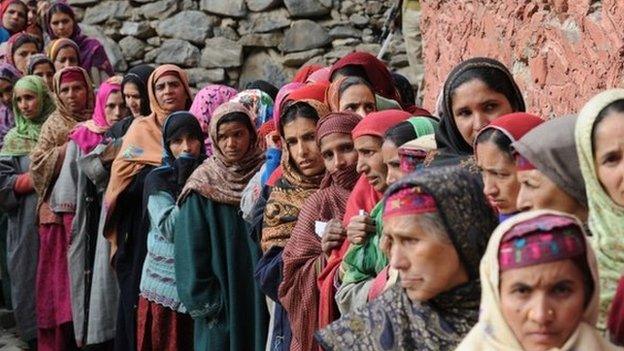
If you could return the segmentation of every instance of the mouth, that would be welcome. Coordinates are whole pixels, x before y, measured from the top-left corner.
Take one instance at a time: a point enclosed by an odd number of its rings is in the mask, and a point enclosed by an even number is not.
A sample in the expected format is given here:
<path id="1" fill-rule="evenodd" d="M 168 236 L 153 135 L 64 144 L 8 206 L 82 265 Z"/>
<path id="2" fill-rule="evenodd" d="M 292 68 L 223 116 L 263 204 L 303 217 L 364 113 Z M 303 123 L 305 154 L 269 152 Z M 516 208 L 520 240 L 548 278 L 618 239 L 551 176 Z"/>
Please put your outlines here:
<path id="1" fill-rule="evenodd" d="M 410 277 L 404 278 L 406 277 L 401 277 L 400 281 L 403 288 L 408 289 L 416 287 L 420 285 L 424 282 L 424 279 L 417 277 Z"/>
<path id="2" fill-rule="evenodd" d="M 313 163 L 311 160 L 304 160 L 298 163 L 298 164 L 301 169 L 307 169 L 311 167 L 312 167 Z"/>
<path id="3" fill-rule="evenodd" d="M 551 342 L 551 341 L 559 335 L 555 332 L 550 330 L 545 330 L 547 331 L 540 331 L 528 333 L 527 335 L 536 342 L 539 343 L 543 344 Z"/>

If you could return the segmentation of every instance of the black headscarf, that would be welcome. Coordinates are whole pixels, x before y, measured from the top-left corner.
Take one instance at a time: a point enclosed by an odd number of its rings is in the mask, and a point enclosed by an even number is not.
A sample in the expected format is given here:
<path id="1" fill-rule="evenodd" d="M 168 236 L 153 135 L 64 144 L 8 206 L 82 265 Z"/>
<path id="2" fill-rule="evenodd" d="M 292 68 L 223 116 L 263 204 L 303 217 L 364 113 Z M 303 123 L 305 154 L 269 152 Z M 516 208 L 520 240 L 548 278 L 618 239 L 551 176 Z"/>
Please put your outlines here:
<path id="1" fill-rule="evenodd" d="M 463 156 L 474 154 L 473 147 L 466 142 L 458 129 L 453 116 L 452 107 L 452 94 L 458 82 L 465 78 L 467 73 L 472 74 L 477 72 L 470 72 L 476 70 L 484 71 L 488 76 L 484 76 L 480 74 L 476 76 L 489 86 L 492 86 L 488 82 L 494 81 L 497 86 L 501 87 L 501 93 L 506 96 L 514 112 L 525 112 L 525 105 L 522 94 L 515 81 L 510 71 L 499 61 L 490 58 L 476 57 L 462 62 L 452 70 L 444 84 L 442 106 L 439 129 L 436 135 L 437 148 L 443 154 L 447 154 Z"/>
<path id="2" fill-rule="evenodd" d="M 124 85 L 129 82 L 135 84 L 138 88 L 140 93 L 141 99 L 141 116 L 147 116 L 151 113 L 149 100 L 147 86 L 147 82 L 149 77 L 154 70 L 152 66 L 146 64 L 132 67 L 124 76 L 121 85 L 122 92 L 123 91 Z"/>
<path id="3" fill-rule="evenodd" d="M 204 136 L 196 117 L 189 112 L 185 111 L 179 111 L 173 113 L 167 117 L 163 127 L 163 142 L 164 146 L 163 165 L 153 170 L 145 180 L 144 197 L 146 201 L 149 196 L 159 191 L 165 191 L 172 195 L 172 197 L 177 198 L 191 173 L 201 164 L 206 157 L 205 147 L 203 142 Z M 192 157 L 189 155 L 180 155 L 176 159 L 170 148 L 171 141 L 184 135 L 188 135 L 200 141 L 201 147 L 200 157 Z"/>

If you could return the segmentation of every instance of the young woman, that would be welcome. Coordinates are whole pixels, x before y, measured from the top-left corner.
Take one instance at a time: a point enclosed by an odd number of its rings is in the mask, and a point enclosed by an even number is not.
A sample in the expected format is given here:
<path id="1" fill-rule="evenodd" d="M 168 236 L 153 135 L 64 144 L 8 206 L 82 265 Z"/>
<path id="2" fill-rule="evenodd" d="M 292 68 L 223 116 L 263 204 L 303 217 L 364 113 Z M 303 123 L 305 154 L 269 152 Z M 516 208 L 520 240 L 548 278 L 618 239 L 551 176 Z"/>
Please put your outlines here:
<path id="1" fill-rule="evenodd" d="M 205 159 L 202 130 L 196 118 L 189 112 L 181 111 L 170 114 L 163 127 L 163 141 L 165 152 L 162 166 L 151 172 L 145 180 L 144 194 L 150 225 L 147 241 L 147 253 L 141 278 L 137 322 L 137 350 L 193 350 L 193 322 L 185 306 L 181 303 L 178 295 L 175 277 L 174 230 L 179 212 L 176 201 L 189 176 Z"/>
<path id="2" fill-rule="evenodd" d="M 80 66 L 81 60 L 80 52 L 77 44 L 70 39 L 65 38 L 61 38 L 52 41 L 49 45 L 48 50 L 48 56 L 53 63 L 56 70 L 59 70 L 66 67 Z"/>
<path id="3" fill-rule="evenodd" d="M 212 155 L 212 146 L 210 142 L 209 130 L 211 117 L 217 107 L 226 102 L 231 100 L 238 92 L 233 88 L 223 85 L 207 85 L 198 92 L 189 111 L 197 118 L 206 136 L 205 143 L 206 151 L 207 155 Z"/>
<path id="4" fill-rule="evenodd" d="M 81 347 L 88 343 L 88 334 L 94 335 L 101 332 L 102 325 L 98 322 L 107 311 L 90 310 L 88 303 L 91 290 L 105 289 L 111 290 L 110 284 L 102 286 L 97 281 L 92 284 L 92 275 L 100 207 L 100 195 L 79 164 L 81 159 L 95 148 L 104 137 L 106 130 L 126 112 L 118 79 L 112 77 L 101 85 L 95 98 L 95 106 L 92 117 L 87 121 L 80 123 L 70 132 L 63 163 L 50 198 L 50 204 L 55 212 L 71 218 L 71 226 L 65 228 L 66 234 L 70 241 L 68 249 L 68 257 L 73 327 L 77 345 Z"/>
<path id="5" fill-rule="evenodd" d="M 78 45 L 79 49 L 80 64 L 91 76 L 95 86 L 99 86 L 99 84 L 114 74 L 113 67 L 112 67 L 101 43 L 96 39 L 88 37 L 82 34 L 74 13 L 70 6 L 62 2 L 56 2 L 48 9 L 45 19 L 45 24 L 47 32 L 51 39 L 66 38 L 70 39 Z"/>
<path id="6" fill-rule="evenodd" d="M 624 90 L 614 89 L 596 95 L 582 109 L 576 124 L 575 133 L 576 146 L 583 178 L 587 191 L 589 214 L 588 224 L 592 234 L 591 240 L 596 253 L 600 278 L 600 315 L 598 327 L 604 329 L 606 316 L 610 305 L 612 306 L 608 324 L 610 335 L 613 341 L 620 345 L 624 345 L 624 306 L 624 281 L 620 280 L 615 297 L 616 287 L 621 276 L 624 272 L 624 255 L 622 249 L 624 245 L 621 234 L 624 229 L 624 200 L 621 189 L 623 175 L 622 170 L 622 132 L 624 109 Z"/>
<path id="7" fill-rule="evenodd" d="M 46 83 L 46 84 L 51 92 L 53 88 L 53 77 L 56 72 L 56 69 L 52 61 L 44 54 L 39 53 L 31 56 L 29 58 L 27 66 L 27 75 L 36 75 L 42 78 Z"/>
<path id="8" fill-rule="evenodd" d="M 68 269 L 67 253 L 71 238 L 67 234 L 72 227 L 72 215 L 63 213 L 62 204 L 52 202 L 54 191 L 62 191 L 64 184 L 55 182 L 65 158 L 69 133 L 79 123 L 91 118 L 93 109 L 94 97 L 87 72 L 77 66 L 60 70 L 55 76 L 54 93 L 57 109 L 43 124 L 39 140 L 31 155 L 32 162 L 30 168 L 34 187 L 39 197 L 37 206 L 39 222 L 39 238 L 40 246 L 37 273 L 37 290 L 38 350 L 57 349 L 71 350 L 76 347 L 72 324 L 71 293 Z"/>
<path id="9" fill-rule="evenodd" d="M 21 73 L 16 70 L 14 66 L 7 63 L 0 64 L 0 147 L 5 136 L 14 125 L 13 110 L 12 102 L 13 96 L 13 86 L 17 80 L 21 77 Z"/>
<path id="10" fill-rule="evenodd" d="M 523 97 L 510 72 L 503 64 L 495 60 L 487 58 L 472 58 L 461 63 L 452 70 L 444 84 L 442 101 L 441 121 L 436 136 L 437 145 L 440 159 L 472 155 L 474 140 L 476 133 L 493 120 L 502 115 L 514 112 L 524 112 L 525 108 Z"/>
<path id="11" fill-rule="evenodd" d="M 7 42 L 6 55 L 6 62 L 12 65 L 23 75 L 27 74 L 27 68 L 29 57 L 42 51 L 41 45 L 36 38 L 24 32 L 13 35 Z"/>
<path id="12" fill-rule="evenodd" d="M 456 350 L 465 351 L 489 350 L 498 351 L 594 350 L 607 351 L 620 349 L 606 341 L 596 328 L 600 284 L 595 256 L 582 223 L 574 216 L 551 210 L 540 210 L 520 214 L 500 224 L 493 233 L 480 266 L 482 293 L 479 321 L 462 342 Z"/>
<path id="13" fill-rule="evenodd" d="M 2 3 L 0 10 L 0 17 L 1 21 L 0 32 L 0 43 L 6 42 L 11 36 L 22 31 L 26 28 L 27 22 L 28 9 L 22 0 L 10 0 Z"/>
<path id="14" fill-rule="evenodd" d="M 317 126 L 316 138 L 327 172 L 319 190 L 305 200 L 290 238 L 283 251 L 283 280 L 279 287 L 279 300 L 287 312 L 292 332 L 291 350 L 311 350 L 319 348 L 312 335 L 318 328 L 318 295 L 317 278 L 332 250 L 340 246 L 346 235 L 341 226 L 336 227 L 333 222 L 342 220 L 349 195 L 358 179 L 357 167 L 357 152 L 354 147 L 351 132 L 361 119 L 357 114 L 334 112 L 321 119 Z M 315 225 L 319 222 L 327 223 L 326 229 L 319 232 Z"/>
<path id="15" fill-rule="evenodd" d="M 514 153 L 510 145 L 524 136 L 527 132 L 541 124 L 543 120 L 536 116 L 524 113 L 511 113 L 497 118 L 477 134 L 474 147 L 477 164 L 481 171 L 484 184 L 484 193 L 490 202 L 498 211 L 501 222 L 518 212 L 516 205 L 520 184 L 518 180 Z"/>
<path id="16" fill-rule="evenodd" d="M 191 104 L 191 93 L 185 71 L 174 65 L 161 65 L 151 75 L 147 85 L 150 99 L 151 115 L 135 120 L 124 137 L 120 151 L 113 161 L 110 180 L 104 197 L 103 210 L 103 218 L 100 222 L 105 236 L 111 243 L 111 253 L 120 290 L 120 298 L 115 340 L 115 348 L 120 349 L 136 348 L 136 318 L 135 307 L 138 302 L 141 272 L 147 249 L 146 245 L 149 228 L 147 223 L 136 218 L 142 218 L 147 204 L 143 200 L 143 189 L 145 177 L 155 167 L 161 165 L 163 152 L 162 137 L 162 127 L 167 116 L 174 112 L 188 109 Z"/>
<path id="17" fill-rule="evenodd" d="M 14 87 L 15 125 L 6 136 L 4 145 L 0 151 L 0 208 L 8 214 L 7 256 L 8 270 L 11 280 L 11 299 L 19 336 L 32 348 L 36 348 L 37 331 L 35 286 L 39 245 L 36 214 L 32 209 L 36 207 L 37 197 L 29 170 L 30 160 L 29 155 L 37 143 L 42 125 L 55 108 L 54 102 L 42 79 L 32 76 L 27 76 L 19 80 Z"/>
<path id="18" fill-rule="evenodd" d="M 327 94 L 327 102 L 332 112 L 346 111 L 353 112 L 359 115 L 363 118 L 371 112 L 377 111 L 377 107 L 376 103 L 375 94 L 371 85 L 365 79 L 356 76 L 344 77 L 338 79 L 331 84 Z"/>
<path id="19" fill-rule="evenodd" d="M 267 327 L 266 304 L 253 279 L 255 265 L 260 256 L 258 245 L 248 234 L 248 226 L 239 213 L 239 203 L 242 191 L 250 179 L 260 168 L 263 156 L 257 145 L 257 136 L 248 110 L 238 103 L 226 102 L 216 109 L 212 117 L 210 133 L 214 147 L 212 156 L 194 171 L 182 192 L 180 208 L 174 231 L 175 267 L 175 277 L 180 300 L 194 319 L 194 345 L 196 350 L 264 350 Z"/>

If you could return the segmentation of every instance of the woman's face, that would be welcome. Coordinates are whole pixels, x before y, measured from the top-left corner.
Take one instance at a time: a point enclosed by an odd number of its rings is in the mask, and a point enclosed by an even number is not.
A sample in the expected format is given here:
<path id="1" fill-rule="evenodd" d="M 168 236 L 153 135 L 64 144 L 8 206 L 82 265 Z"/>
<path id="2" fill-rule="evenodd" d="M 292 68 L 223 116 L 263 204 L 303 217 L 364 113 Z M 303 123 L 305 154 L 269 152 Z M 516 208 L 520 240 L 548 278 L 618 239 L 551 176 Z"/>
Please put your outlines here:
<path id="1" fill-rule="evenodd" d="M 85 86 L 84 82 L 78 81 L 70 81 L 72 82 L 61 83 L 59 91 L 59 97 L 62 103 L 73 113 L 80 113 L 84 111 L 86 107 L 87 103 L 87 89 Z"/>
<path id="2" fill-rule="evenodd" d="M 16 103 L 17 107 L 25 118 L 29 120 L 32 120 L 36 118 L 40 110 L 39 101 L 35 92 L 25 89 L 19 89 L 19 88 L 14 91 Z"/>
<path id="3" fill-rule="evenodd" d="M 378 192 L 384 192 L 387 187 L 386 181 L 387 175 L 387 169 L 383 161 L 382 151 L 383 139 L 379 137 L 370 135 L 363 135 L 354 140 L 354 145 L 358 153 L 357 172 L 364 175 L 371 186 Z"/>
<path id="4" fill-rule="evenodd" d="M 400 163 L 400 159 L 398 153 L 398 149 L 396 145 L 390 140 L 386 140 L 382 145 L 381 154 L 382 154 L 383 162 L 387 169 L 386 181 L 386 185 L 389 186 L 393 184 L 398 180 L 404 176 L 404 172 L 401 170 Z"/>
<path id="5" fill-rule="evenodd" d="M 170 113 L 178 111 L 185 110 L 187 102 L 189 98 L 182 82 L 177 75 L 167 74 L 157 79 L 154 85 L 154 90 L 157 101 L 161 108 Z"/>
<path id="6" fill-rule="evenodd" d="M 324 160 L 316 140 L 316 122 L 310 119 L 302 117 L 298 117 L 283 126 L 284 138 L 285 144 L 288 148 L 292 163 L 296 166 L 299 172 L 306 176 L 312 176 L 317 175 L 325 171 Z"/>
<path id="7" fill-rule="evenodd" d="M 0 79 L 0 101 L 4 105 L 10 108 L 12 105 L 13 89 L 13 85 L 9 82 L 4 79 Z"/>
<path id="8" fill-rule="evenodd" d="M 9 5 L 4 14 L 2 18 L 2 23 L 4 27 L 12 33 L 16 33 L 21 31 L 25 29 L 27 21 L 27 10 L 25 5 L 18 3 L 14 3 Z"/>
<path id="9" fill-rule="evenodd" d="M 38 53 L 38 47 L 33 43 L 25 43 L 15 50 L 15 52 L 13 56 L 13 60 L 16 68 L 24 75 L 28 75 L 27 68 L 28 60 L 31 55 Z"/>
<path id="10" fill-rule="evenodd" d="M 33 74 L 43 78 L 49 90 L 52 91 L 53 87 L 53 78 L 55 71 L 53 66 L 50 63 L 44 62 L 35 65 L 33 69 Z"/>
<path id="11" fill-rule="evenodd" d="M 517 212 L 516 202 L 520 188 L 520 184 L 517 177 L 516 166 L 513 159 L 490 140 L 478 144 L 475 151 L 477 164 L 481 171 L 484 184 L 484 193 L 491 205 L 495 206 L 501 214 L 509 214 Z"/>
<path id="12" fill-rule="evenodd" d="M 544 351 L 562 347 L 581 322 L 585 306 L 585 286 L 582 272 L 571 260 L 567 259 L 543 264 L 503 271 L 500 276 L 500 290 L 502 314 L 511 329 L 524 350 Z"/>
<path id="13" fill-rule="evenodd" d="M 539 170 L 535 169 L 531 170 L 517 171 L 517 177 L 520 184 L 520 189 L 518 193 L 516 206 L 518 210 L 523 211 L 542 209 L 551 209 L 574 215 L 582 220 L 586 220 L 586 210 L 579 203 Z"/>
<path id="14" fill-rule="evenodd" d="M 350 134 L 338 133 L 333 133 L 323 137 L 320 141 L 320 151 L 323 158 L 325 167 L 328 173 L 332 174 L 338 171 L 342 171 L 348 167 L 356 165 L 358 157 L 357 152 L 354 147 L 354 144 Z"/>
<path id="15" fill-rule="evenodd" d="M 52 16 L 50 20 L 50 26 L 53 33 L 57 38 L 69 38 L 72 36 L 74 27 L 74 22 L 68 14 L 60 12 L 55 12 Z"/>
<path id="16" fill-rule="evenodd" d="M 137 85 L 131 82 L 127 82 L 123 87 L 123 93 L 126 105 L 129 109 L 134 118 L 141 117 L 141 95 L 139 89 Z"/>
<path id="17" fill-rule="evenodd" d="M 217 133 L 217 142 L 219 149 L 224 156 L 226 161 L 231 164 L 242 160 L 249 149 L 251 141 L 251 135 L 249 130 L 246 125 L 240 122 L 226 122 L 220 124 Z"/>
<path id="18" fill-rule="evenodd" d="M 120 120 L 123 116 L 127 114 L 127 111 L 124 100 L 120 91 L 115 91 L 108 96 L 105 106 L 105 112 L 106 120 L 109 126 Z"/>
<path id="19" fill-rule="evenodd" d="M 436 296 L 468 281 L 468 276 L 459 259 L 457 252 L 445 233 L 433 233 L 430 228 L 423 227 L 417 215 L 407 215 L 384 218 L 383 230 L 385 241 L 384 246 L 390 250 L 390 266 L 399 271 L 400 283 L 407 293 L 410 299 L 414 301 L 428 301 Z"/>
<path id="20" fill-rule="evenodd" d="M 594 141 L 594 163 L 599 181 L 605 190 L 614 202 L 620 206 L 624 206 L 624 113 L 618 112 L 612 112 L 603 119 L 595 128 L 593 137 Z"/>
<path id="21" fill-rule="evenodd" d="M 452 111 L 454 120 L 459 131 L 464 139 L 469 145 L 473 145 L 474 139 L 478 131 L 499 116 L 513 112 L 512 108 L 510 103 L 504 95 L 489 88 L 485 83 L 478 79 L 473 79 L 457 87 L 452 94 Z"/>
<path id="22" fill-rule="evenodd" d="M 195 157 L 199 157 L 201 150 L 202 141 L 197 140 L 197 138 L 187 134 L 181 135 L 181 137 L 171 140 L 169 144 L 169 147 L 173 155 L 176 159 L 183 153 L 187 153 Z"/>
<path id="23" fill-rule="evenodd" d="M 74 48 L 70 46 L 67 46 L 60 49 L 55 59 L 54 64 L 57 71 L 67 67 L 74 67 L 79 65 L 78 54 Z"/>
<path id="24" fill-rule="evenodd" d="M 377 110 L 376 105 L 376 100 L 374 94 L 368 86 L 362 84 L 350 86 L 340 95 L 339 110 L 342 111 L 348 111 L 353 112 L 363 117 Z"/>

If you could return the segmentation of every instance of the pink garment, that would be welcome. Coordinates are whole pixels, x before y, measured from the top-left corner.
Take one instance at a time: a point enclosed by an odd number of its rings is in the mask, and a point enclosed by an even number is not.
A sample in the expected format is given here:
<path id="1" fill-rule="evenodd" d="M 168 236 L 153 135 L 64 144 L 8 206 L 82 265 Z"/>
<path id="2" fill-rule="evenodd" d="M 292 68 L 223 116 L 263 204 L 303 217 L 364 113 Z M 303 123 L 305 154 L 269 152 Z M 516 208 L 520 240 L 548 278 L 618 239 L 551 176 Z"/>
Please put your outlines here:
<path id="1" fill-rule="evenodd" d="M 223 85 L 208 85 L 199 91 L 195 97 L 189 111 L 197 118 L 203 131 L 206 136 L 205 141 L 206 152 L 208 156 L 212 155 L 212 145 L 209 136 L 209 128 L 212 115 L 217 107 L 233 98 L 237 93 L 236 89 Z"/>
<path id="2" fill-rule="evenodd" d="M 121 91 L 121 86 L 115 83 L 105 82 L 101 84 L 96 96 L 94 112 L 91 120 L 78 124 L 69 135 L 69 139 L 73 140 L 85 155 L 90 152 L 104 139 L 104 133 L 111 127 L 106 119 L 105 109 L 108 98 L 112 93 Z"/>
<path id="3" fill-rule="evenodd" d="M 310 75 L 306 81 L 306 83 L 330 83 L 330 77 L 331 67 L 325 67 L 316 71 L 311 74 Z"/>
<path id="4" fill-rule="evenodd" d="M 39 235 L 40 245 L 37 270 L 36 285 L 36 303 L 37 325 L 38 329 L 52 329 L 72 321 L 67 251 L 69 246 L 73 218 L 73 214 L 67 213 L 62 215 L 62 223 L 47 223 L 39 225 Z M 45 203 L 41 206 L 49 206 Z"/>
<path id="5" fill-rule="evenodd" d="M 273 112 L 273 120 L 275 124 L 277 130 L 279 130 L 279 123 L 282 111 L 283 105 L 287 98 L 290 93 L 299 88 L 304 86 L 306 84 L 293 82 L 294 83 L 288 83 L 281 87 L 276 97 Z"/>

